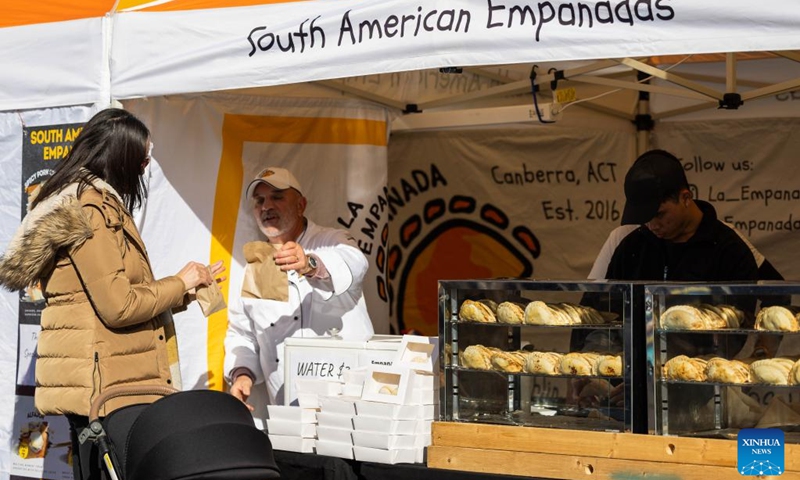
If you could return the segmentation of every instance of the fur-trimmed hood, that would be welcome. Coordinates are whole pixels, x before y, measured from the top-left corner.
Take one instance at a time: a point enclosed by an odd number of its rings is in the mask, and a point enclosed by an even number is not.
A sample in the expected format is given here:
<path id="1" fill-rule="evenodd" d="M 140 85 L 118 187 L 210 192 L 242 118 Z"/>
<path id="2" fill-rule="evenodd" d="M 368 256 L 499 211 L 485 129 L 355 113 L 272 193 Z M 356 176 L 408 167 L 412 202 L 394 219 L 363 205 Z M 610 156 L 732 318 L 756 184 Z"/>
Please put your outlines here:
<path id="1" fill-rule="evenodd" d="M 24 289 L 38 280 L 50 270 L 59 251 L 65 248 L 75 248 L 93 235 L 92 228 L 89 220 L 84 213 L 80 202 L 77 197 L 78 183 L 73 183 L 40 203 L 27 214 L 10 242 L 6 251 L 0 258 L 0 285 L 12 291 Z M 119 199 L 121 198 L 112 187 L 100 179 L 93 179 L 92 186 L 100 191 L 105 190 Z"/>

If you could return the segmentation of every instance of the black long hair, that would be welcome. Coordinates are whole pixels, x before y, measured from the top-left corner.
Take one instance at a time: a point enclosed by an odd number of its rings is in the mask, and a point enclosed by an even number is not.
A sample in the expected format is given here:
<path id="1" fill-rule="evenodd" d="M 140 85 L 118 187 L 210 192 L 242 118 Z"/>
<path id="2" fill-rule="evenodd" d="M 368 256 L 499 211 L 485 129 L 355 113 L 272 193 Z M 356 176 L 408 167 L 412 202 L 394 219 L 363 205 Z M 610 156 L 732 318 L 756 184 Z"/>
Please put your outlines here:
<path id="1" fill-rule="evenodd" d="M 109 108 L 96 113 L 85 125 L 75 141 L 69 154 L 56 167 L 53 175 L 43 183 L 40 191 L 32 202 L 31 209 L 43 200 L 60 191 L 66 186 L 77 182 L 79 195 L 90 185 L 93 178 L 98 178 L 106 182 L 120 194 L 126 208 L 131 212 L 140 206 L 147 195 L 147 189 L 142 175 L 146 159 L 150 133 L 147 127 L 131 113 L 119 108 Z"/>

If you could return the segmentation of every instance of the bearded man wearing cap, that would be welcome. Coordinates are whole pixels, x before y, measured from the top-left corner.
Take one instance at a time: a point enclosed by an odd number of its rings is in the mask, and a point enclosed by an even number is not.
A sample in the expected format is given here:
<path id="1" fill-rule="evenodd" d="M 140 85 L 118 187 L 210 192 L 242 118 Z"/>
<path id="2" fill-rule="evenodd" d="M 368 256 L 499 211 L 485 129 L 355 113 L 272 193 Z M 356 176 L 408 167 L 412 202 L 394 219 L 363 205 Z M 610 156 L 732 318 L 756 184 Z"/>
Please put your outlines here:
<path id="1" fill-rule="evenodd" d="M 283 343 L 286 337 L 311 337 L 335 334 L 346 340 L 367 341 L 374 333 L 363 294 L 362 283 L 369 266 L 368 260 L 347 230 L 319 226 L 304 216 L 307 202 L 300 184 L 290 171 L 278 167 L 268 167 L 260 172 L 251 182 L 245 192 L 257 224 L 269 243 L 279 246 L 274 255 L 274 261 L 282 271 L 287 272 L 289 287 L 289 301 L 243 298 L 229 307 L 229 325 L 225 342 L 225 377 L 231 383 L 230 393 L 246 403 L 253 385 L 266 382 L 270 404 L 283 404 Z"/>

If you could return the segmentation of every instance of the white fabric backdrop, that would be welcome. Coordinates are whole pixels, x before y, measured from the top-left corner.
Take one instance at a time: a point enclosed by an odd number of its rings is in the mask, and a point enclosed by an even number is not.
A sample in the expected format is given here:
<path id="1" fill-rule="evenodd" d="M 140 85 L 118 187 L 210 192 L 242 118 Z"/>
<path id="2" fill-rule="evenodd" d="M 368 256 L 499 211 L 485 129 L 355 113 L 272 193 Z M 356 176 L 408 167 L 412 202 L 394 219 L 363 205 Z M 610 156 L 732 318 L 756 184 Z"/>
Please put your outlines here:
<path id="1" fill-rule="evenodd" d="M 800 166 L 797 160 L 800 143 L 797 132 L 800 127 L 800 118 L 766 118 L 760 119 L 718 121 L 672 122 L 659 124 L 654 133 L 654 145 L 673 152 L 682 160 L 689 182 L 694 185 L 699 199 L 712 202 L 720 219 L 732 223 L 747 235 L 749 239 L 770 261 L 787 280 L 800 281 L 800 266 L 796 253 L 800 245 Z"/>

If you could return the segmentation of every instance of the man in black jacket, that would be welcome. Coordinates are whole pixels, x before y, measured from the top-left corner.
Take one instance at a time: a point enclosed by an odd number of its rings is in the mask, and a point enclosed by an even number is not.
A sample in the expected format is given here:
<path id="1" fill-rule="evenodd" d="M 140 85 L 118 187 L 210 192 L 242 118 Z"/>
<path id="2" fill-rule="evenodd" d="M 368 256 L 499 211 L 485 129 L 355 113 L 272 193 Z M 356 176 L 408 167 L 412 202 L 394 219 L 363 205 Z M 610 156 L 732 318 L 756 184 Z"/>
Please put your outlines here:
<path id="1" fill-rule="evenodd" d="M 681 163 L 677 157 L 663 150 L 651 150 L 641 155 L 633 164 L 626 175 L 624 184 L 626 199 L 621 226 L 611 232 L 593 266 L 589 279 L 636 280 L 657 282 L 702 282 L 711 283 L 737 281 L 749 282 L 761 279 L 782 280 L 781 276 L 738 230 L 718 219 L 715 209 L 710 203 L 694 199 Z M 674 336 L 670 347 L 672 355 L 709 353 L 716 347 L 691 334 Z M 619 339 L 612 336 L 589 333 L 584 339 L 572 337 L 574 342 L 590 350 L 616 350 Z M 752 322 L 756 301 L 752 298 L 729 300 L 747 313 L 747 322 Z M 644 351 L 644 333 L 640 325 L 633 330 L 639 332 L 633 354 L 641 358 Z M 582 302 L 591 304 L 598 299 L 586 295 Z M 613 400 L 620 391 L 618 387 L 609 395 Z M 731 350 L 736 352 L 742 345 L 730 345 Z M 694 302 L 702 300 L 696 296 L 686 300 Z M 709 303 L 718 303 L 710 299 L 701 299 Z M 644 382 L 641 377 L 635 381 Z"/>
<path id="2" fill-rule="evenodd" d="M 680 161 L 674 155 L 662 150 L 652 150 L 641 155 L 627 173 L 625 180 L 626 203 L 622 220 L 623 226 L 613 231 L 595 262 L 590 278 L 602 278 L 620 280 L 692 281 L 715 282 L 759 280 L 759 260 L 765 270 L 774 269 L 735 228 L 718 220 L 715 209 L 709 203 L 694 199 Z"/>

